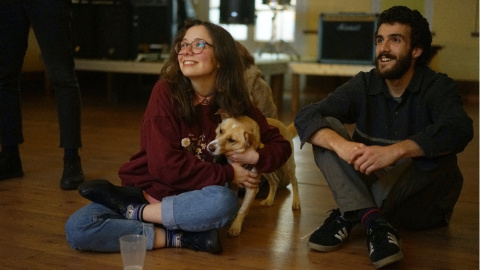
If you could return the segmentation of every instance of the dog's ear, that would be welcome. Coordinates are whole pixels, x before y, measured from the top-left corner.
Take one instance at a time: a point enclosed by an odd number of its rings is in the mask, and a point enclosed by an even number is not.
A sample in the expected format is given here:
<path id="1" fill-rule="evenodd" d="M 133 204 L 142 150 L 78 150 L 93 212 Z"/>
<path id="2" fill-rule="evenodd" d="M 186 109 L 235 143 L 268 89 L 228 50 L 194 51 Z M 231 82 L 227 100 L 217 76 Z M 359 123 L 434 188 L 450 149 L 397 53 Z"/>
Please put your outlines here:
<path id="1" fill-rule="evenodd" d="M 244 134 L 245 141 L 247 142 L 248 146 L 247 148 L 250 147 L 254 148 L 256 150 L 260 148 L 261 143 L 259 139 L 256 134 L 251 131 L 245 131 Z"/>
<path id="2" fill-rule="evenodd" d="M 227 118 L 231 118 L 232 116 L 229 112 L 223 109 L 218 109 L 216 113 L 214 114 L 216 115 L 220 115 L 222 121 L 223 120 Z"/>
<path id="3" fill-rule="evenodd" d="M 246 148 L 247 148 L 253 145 L 254 141 L 254 136 L 251 132 L 247 131 L 244 131 L 244 134 L 245 142 L 248 144 Z"/>

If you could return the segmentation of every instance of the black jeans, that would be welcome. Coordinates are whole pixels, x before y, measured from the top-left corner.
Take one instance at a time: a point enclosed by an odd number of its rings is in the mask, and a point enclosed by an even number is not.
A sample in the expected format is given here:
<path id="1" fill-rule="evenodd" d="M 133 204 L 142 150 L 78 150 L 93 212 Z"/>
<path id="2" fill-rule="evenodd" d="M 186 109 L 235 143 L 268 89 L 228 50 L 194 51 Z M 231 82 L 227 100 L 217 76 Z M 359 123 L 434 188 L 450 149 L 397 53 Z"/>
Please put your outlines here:
<path id="1" fill-rule="evenodd" d="M 15 145 L 23 142 L 20 88 L 22 67 L 28 44 L 29 29 L 33 28 L 54 91 L 60 131 L 60 147 L 67 148 L 81 148 L 81 104 L 80 91 L 76 74 L 74 68 L 73 50 L 71 37 L 72 5 L 71 0 L 1 0 L 0 5 L 0 138 L 3 145 Z"/>

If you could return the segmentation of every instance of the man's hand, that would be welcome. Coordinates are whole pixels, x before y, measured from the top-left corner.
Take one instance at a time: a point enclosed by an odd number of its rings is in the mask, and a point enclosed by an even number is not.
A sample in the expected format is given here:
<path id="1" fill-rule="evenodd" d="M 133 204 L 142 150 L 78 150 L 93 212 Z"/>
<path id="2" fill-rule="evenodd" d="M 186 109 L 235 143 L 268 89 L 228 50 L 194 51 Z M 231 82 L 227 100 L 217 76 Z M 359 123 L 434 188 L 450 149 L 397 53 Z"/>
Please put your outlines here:
<path id="1" fill-rule="evenodd" d="M 369 175 L 376 170 L 384 168 L 392 164 L 397 161 L 399 157 L 397 152 L 393 150 L 391 146 L 369 146 L 361 145 L 360 147 L 356 147 L 353 151 L 350 157 L 347 161 L 351 164 L 353 164 L 355 169 L 367 175 Z"/>
<path id="2" fill-rule="evenodd" d="M 342 142 L 336 143 L 332 150 L 337 153 L 338 156 L 350 164 L 354 163 L 353 162 L 354 152 L 358 149 L 366 146 L 363 144 L 351 141 L 343 140 Z"/>
<path id="3" fill-rule="evenodd" d="M 359 144 L 359 147 L 355 149 L 350 157 L 347 161 L 348 162 L 354 165 L 355 169 L 368 175 L 377 170 L 391 165 L 402 158 L 410 158 L 424 156 L 425 154 L 418 144 L 411 140 L 406 140 L 387 146 L 367 146 Z"/>
<path id="4" fill-rule="evenodd" d="M 394 163 L 401 158 L 411 158 L 425 155 L 423 151 L 418 144 L 411 140 L 406 140 L 387 146 L 367 146 L 361 143 L 351 141 L 347 140 L 331 129 L 324 128 L 319 130 L 310 137 L 308 141 L 313 144 L 335 152 L 341 158 L 350 164 L 354 165 L 355 169 L 363 173 L 368 175 L 376 170 L 384 168 Z"/>

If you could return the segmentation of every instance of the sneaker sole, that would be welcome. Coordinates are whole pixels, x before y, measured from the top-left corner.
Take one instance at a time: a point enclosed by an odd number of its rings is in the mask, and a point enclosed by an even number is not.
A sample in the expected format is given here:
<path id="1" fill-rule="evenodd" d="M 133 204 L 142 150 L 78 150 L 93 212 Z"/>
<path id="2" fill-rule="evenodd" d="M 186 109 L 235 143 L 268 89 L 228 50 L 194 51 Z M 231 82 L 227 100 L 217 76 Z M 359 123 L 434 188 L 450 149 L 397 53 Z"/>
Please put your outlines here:
<path id="1" fill-rule="evenodd" d="M 310 242 L 308 242 L 308 247 L 311 249 L 322 252 L 331 252 L 339 249 L 341 245 L 341 243 L 337 245 L 333 246 L 325 246 L 317 244 Z"/>
<path id="2" fill-rule="evenodd" d="M 403 259 L 404 255 L 402 251 L 399 252 L 376 262 L 372 262 L 375 268 L 381 268 L 387 265 L 391 264 L 400 260 Z"/>

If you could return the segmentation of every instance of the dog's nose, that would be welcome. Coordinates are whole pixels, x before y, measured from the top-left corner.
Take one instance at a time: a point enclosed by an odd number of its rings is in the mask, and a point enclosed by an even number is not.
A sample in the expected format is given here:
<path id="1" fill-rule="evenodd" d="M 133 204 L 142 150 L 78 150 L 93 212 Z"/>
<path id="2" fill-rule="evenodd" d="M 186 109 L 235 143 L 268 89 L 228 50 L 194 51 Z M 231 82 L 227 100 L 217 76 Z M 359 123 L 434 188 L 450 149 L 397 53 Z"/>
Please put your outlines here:
<path id="1" fill-rule="evenodd" d="M 211 153 L 215 152 L 216 148 L 216 143 L 213 141 L 211 142 L 207 145 L 207 150 Z"/>

